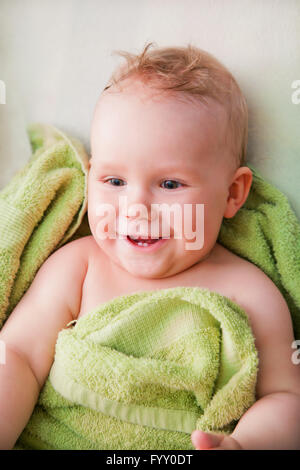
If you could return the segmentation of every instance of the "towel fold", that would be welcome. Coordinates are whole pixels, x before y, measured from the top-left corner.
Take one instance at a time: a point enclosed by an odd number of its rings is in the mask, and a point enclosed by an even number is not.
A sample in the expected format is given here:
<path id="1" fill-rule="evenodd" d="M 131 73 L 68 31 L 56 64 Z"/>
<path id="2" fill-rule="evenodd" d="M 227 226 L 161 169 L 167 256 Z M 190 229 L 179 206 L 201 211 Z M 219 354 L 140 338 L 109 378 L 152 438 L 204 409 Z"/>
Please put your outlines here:
<path id="1" fill-rule="evenodd" d="M 72 237 L 81 225 L 87 206 L 87 179 L 88 157 L 83 147 L 77 139 L 72 139 L 50 125 L 33 124 L 28 130 L 30 140 L 33 150 L 33 154 L 27 165 L 18 172 L 0 193 L 0 328 L 18 302 L 29 287 L 37 271 L 50 254 L 61 246 Z"/>
<path id="2" fill-rule="evenodd" d="M 258 360 L 251 329 L 246 315 L 243 310 L 227 298 L 203 288 L 176 287 L 121 296 L 103 304 L 99 308 L 79 319 L 75 325 L 60 331 L 56 345 L 55 360 L 32 417 L 19 439 L 16 446 L 35 449 L 143 449 L 174 450 L 193 449 L 190 434 L 195 429 L 225 433 L 232 431 L 237 421 L 254 402 Z"/>

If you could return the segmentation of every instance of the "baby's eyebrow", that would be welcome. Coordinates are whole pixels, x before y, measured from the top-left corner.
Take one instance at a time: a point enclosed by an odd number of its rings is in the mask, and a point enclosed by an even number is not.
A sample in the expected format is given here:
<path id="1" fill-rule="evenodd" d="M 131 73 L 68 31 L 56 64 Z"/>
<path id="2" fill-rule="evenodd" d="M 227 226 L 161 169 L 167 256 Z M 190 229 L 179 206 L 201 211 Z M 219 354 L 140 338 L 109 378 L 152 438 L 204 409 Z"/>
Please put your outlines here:
<path id="1" fill-rule="evenodd" d="M 105 171 L 107 170 L 111 170 L 116 169 L 125 170 L 127 169 L 127 165 L 119 164 L 115 164 L 112 162 L 104 163 L 97 161 L 94 164 L 94 165 L 97 170 L 101 170 L 100 169 Z"/>
<path id="2" fill-rule="evenodd" d="M 161 172 L 167 173 L 170 172 L 189 173 L 195 174 L 195 167 L 190 167 L 186 165 L 179 166 L 178 164 L 176 165 L 171 165 L 159 167 L 157 167 L 157 171 L 158 170 Z"/>
<path id="3" fill-rule="evenodd" d="M 165 176 L 174 177 L 174 178 L 178 177 L 178 178 L 186 176 L 195 178 L 198 174 L 197 170 L 198 169 L 193 166 L 188 166 L 185 164 L 181 165 L 177 164 L 178 165 L 172 165 L 153 167 L 154 170 Z"/>

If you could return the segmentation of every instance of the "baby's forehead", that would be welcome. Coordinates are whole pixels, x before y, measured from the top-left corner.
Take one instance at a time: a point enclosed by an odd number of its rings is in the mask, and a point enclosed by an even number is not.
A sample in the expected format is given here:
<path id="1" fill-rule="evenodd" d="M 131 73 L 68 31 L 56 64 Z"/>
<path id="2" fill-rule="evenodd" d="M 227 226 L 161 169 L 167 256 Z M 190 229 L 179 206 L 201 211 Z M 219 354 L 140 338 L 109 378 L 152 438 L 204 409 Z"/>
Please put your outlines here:
<path id="1" fill-rule="evenodd" d="M 102 93 L 97 102 L 92 127 L 92 147 L 95 147 L 108 140 L 115 141 L 118 135 L 120 141 L 128 141 L 128 134 L 140 133 L 142 140 L 144 132 L 153 135 L 153 139 L 162 138 L 163 144 L 170 140 L 179 141 L 186 139 L 186 145 L 194 145 L 201 139 L 201 147 L 206 150 L 208 143 L 215 147 L 222 147 L 223 154 L 227 147 L 225 143 L 228 123 L 227 111 L 224 106 L 211 97 L 203 96 L 201 101 L 197 98 L 179 93 L 163 93 L 159 90 L 150 88 L 140 83 L 131 83 L 121 88 L 112 87 Z"/>
<path id="2" fill-rule="evenodd" d="M 228 113 L 224 106 L 213 98 L 207 96 L 197 97 L 177 92 L 167 92 L 151 88 L 138 82 L 135 82 L 121 88 L 112 87 L 102 93 L 97 101 L 92 122 L 92 126 L 99 125 L 110 118 L 115 125 L 117 118 L 124 116 L 124 125 L 128 124 L 130 119 L 138 119 L 140 115 L 144 115 L 148 114 L 155 117 L 164 116 L 166 120 L 173 121 L 177 121 L 181 118 L 191 126 L 195 125 L 197 119 L 201 119 L 200 125 L 211 122 L 212 128 L 220 134 L 221 128 L 225 129 L 228 119 Z M 138 111 L 134 114 L 134 110 Z"/>

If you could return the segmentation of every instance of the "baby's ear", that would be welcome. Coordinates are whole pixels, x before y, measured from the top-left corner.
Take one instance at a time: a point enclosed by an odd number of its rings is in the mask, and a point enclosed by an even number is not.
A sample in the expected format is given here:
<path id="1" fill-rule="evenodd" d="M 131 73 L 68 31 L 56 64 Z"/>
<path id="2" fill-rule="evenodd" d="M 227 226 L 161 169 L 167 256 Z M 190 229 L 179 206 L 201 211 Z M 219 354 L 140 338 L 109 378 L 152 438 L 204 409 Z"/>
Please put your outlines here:
<path id="1" fill-rule="evenodd" d="M 246 200 L 248 196 L 251 186 L 253 177 L 252 172 L 249 167 L 243 166 L 244 167 L 239 167 L 236 171 L 231 184 L 229 188 L 229 193 L 227 201 L 227 205 L 225 211 L 223 215 L 226 218 L 232 218 L 242 206 Z"/>
<path id="2" fill-rule="evenodd" d="M 90 158 L 88 162 L 88 169 L 89 171 L 92 163 L 92 158 Z"/>

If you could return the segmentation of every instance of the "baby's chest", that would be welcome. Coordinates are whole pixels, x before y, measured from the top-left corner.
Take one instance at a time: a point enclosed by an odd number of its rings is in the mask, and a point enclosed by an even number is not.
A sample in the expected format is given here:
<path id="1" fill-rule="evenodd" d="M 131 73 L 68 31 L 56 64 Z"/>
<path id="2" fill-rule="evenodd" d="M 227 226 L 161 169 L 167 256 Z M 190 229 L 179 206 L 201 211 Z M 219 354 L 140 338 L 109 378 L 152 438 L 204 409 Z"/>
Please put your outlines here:
<path id="1" fill-rule="evenodd" d="M 179 276 L 157 280 L 132 278 L 125 272 L 112 273 L 108 266 L 106 268 L 95 263 L 94 265 L 89 267 L 82 289 L 81 306 L 78 318 L 97 308 L 102 304 L 122 295 L 125 295 L 141 291 L 147 291 L 159 289 L 164 289 L 181 286 L 190 287 L 202 287 L 227 297 L 238 304 L 239 290 L 234 274 L 230 272 L 227 273 L 220 269 L 203 271 L 196 269 L 184 272 Z"/>

